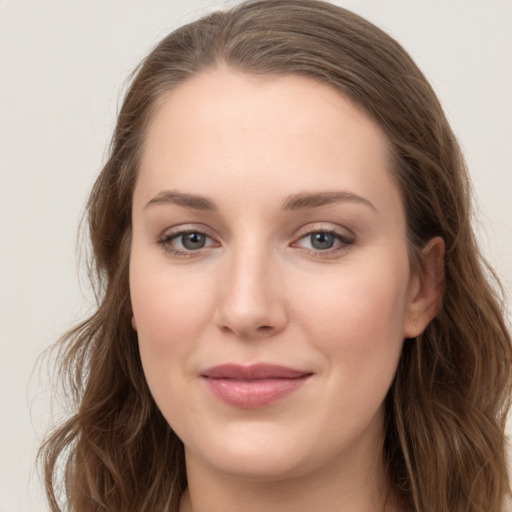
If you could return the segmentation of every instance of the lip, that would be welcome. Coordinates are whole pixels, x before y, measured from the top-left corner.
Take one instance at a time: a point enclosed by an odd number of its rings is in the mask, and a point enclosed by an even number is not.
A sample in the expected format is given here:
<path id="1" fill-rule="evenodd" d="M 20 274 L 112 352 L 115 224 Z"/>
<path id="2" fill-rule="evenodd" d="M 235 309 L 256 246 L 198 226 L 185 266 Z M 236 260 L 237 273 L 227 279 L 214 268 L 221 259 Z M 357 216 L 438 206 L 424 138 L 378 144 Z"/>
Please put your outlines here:
<path id="1" fill-rule="evenodd" d="M 232 364 L 226 364 L 209 368 L 201 373 L 201 377 L 210 391 L 220 400 L 232 406 L 243 408 L 256 408 L 271 404 L 281 399 L 297 390 L 312 376 L 312 372 L 305 371 L 273 364 L 261 363 L 247 366 Z"/>

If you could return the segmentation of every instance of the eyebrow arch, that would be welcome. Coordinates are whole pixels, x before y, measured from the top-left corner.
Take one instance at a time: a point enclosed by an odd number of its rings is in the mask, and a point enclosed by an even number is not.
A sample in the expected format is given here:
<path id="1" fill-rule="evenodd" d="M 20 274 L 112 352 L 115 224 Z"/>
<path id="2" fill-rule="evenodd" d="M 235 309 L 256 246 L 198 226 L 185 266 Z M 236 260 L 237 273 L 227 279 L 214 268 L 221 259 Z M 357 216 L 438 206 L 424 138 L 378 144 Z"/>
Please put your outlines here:
<path id="1" fill-rule="evenodd" d="M 150 206 L 158 204 L 173 204 L 182 207 L 197 210 L 212 212 L 219 210 L 213 201 L 203 196 L 184 193 L 172 190 L 164 190 L 158 194 L 145 205 L 144 209 Z"/>
<path id="2" fill-rule="evenodd" d="M 351 192 L 345 191 L 325 191 L 327 192 L 309 193 L 300 193 L 289 196 L 285 201 L 283 205 L 283 210 L 299 210 L 319 207 L 341 202 L 348 202 L 362 204 L 371 208 L 372 210 L 377 211 L 375 207 L 371 202 L 364 198 Z"/>
<path id="3" fill-rule="evenodd" d="M 325 191 L 327 192 L 307 193 L 300 193 L 291 195 L 283 202 L 283 210 L 300 210 L 325 206 L 341 202 L 350 202 L 362 204 L 368 206 L 375 211 L 378 211 L 371 202 L 360 196 L 347 191 Z M 144 208 L 158 204 L 173 204 L 181 207 L 198 210 L 212 212 L 218 211 L 217 207 L 213 201 L 203 196 L 179 192 L 174 190 L 164 190 L 158 194 L 146 204 Z"/>

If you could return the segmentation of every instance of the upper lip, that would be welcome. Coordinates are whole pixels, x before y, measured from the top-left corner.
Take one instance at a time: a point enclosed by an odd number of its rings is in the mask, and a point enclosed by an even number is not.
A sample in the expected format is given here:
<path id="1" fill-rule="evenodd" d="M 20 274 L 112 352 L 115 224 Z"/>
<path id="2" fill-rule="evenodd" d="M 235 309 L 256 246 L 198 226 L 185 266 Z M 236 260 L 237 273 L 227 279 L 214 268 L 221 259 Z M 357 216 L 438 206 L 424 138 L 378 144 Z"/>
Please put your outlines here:
<path id="1" fill-rule="evenodd" d="M 291 379 L 303 377 L 311 374 L 312 372 L 305 371 L 274 364 L 264 363 L 260 363 L 250 365 L 224 364 L 210 368 L 202 372 L 201 376 L 214 379 L 228 379 L 249 380 L 278 379 Z"/>

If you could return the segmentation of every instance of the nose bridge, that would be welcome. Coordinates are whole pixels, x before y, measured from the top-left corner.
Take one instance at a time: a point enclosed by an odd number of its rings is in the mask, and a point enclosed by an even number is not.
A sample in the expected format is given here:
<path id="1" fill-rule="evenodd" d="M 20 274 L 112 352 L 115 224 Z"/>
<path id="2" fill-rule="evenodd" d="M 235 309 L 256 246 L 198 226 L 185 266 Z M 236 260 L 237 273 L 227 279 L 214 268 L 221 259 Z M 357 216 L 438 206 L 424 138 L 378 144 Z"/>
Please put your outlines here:
<path id="1" fill-rule="evenodd" d="M 282 329 L 286 321 L 285 307 L 276 281 L 278 277 L 278 263 L 269 245 L 246 239 L 234 244 L 229 253 L 221 287 L 222 292 L 218 307 L 218 322 L 220 327 L 244 337 L 274 333 Z"/>
<path id="2" fill-rule="evenodd" d="M 231 271 L 229 272 L 228 283 L 232 297 L 237 302 L 246 303 L 248 307 L 251 303 L 254 306 L 258 304 L 262 305 L 270 299 L 269 295 L 271 291 L 272 269 L 271 259 L 269 256 L 269 251 L 262 247 L 258 247 L 254 244 L 249 243 L 243 245 L 235 250 L 232 255 L 231 266 Z"/>

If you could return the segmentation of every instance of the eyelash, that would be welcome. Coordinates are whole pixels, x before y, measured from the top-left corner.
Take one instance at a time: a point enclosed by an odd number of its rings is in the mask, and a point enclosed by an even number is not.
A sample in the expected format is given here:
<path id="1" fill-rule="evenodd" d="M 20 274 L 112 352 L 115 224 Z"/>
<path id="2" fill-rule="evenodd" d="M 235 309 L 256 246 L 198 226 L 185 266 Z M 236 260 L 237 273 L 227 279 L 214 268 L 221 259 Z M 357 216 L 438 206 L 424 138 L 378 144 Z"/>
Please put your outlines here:
<path id="1" fill-rule="evenodd" d="M 203 231 L 199 229 L 185 229 L 165 234 L 160 237 L 157 242 L 164 250 L 173 256 L 180 257 L 191 258 L 200 256 L 203 250 L 218 244 L 213 238 Z M 339 245 L 335 247 L 326 248 L 325 250 L 310 248 L 303 248 L 308 254 L 318 257 L 331 257 L 348 250 L 355 242 L 355 238 L 344 235 L 335 230 L 329 229 L 311 229 L 301 235 L 296 241 L 291 244 L 291 247 L 299 247 L 298 243 L 306 238 L 316 234 L 330 235 L 333 236 Z M 195 234 L 206 237 L 204 238 L 215 243 L 206 245 L 197 249 L 179 249 L 174 246 L 173 241 L 189 234 Z"/>
<path id="2" fill-rule="evenodd" d="M 191 249 L 187 250 L 188 249 L 183 250 L 175 247 L 173 241 L 183 237 L 189 234 L 195 234 L 204 236 L 206 240 L 214 241 L 214 239 L 200 229 L 184 229 L 182 230 L 165 234 L 160 237 L 157 242 L 164 250 L 174 256 L 181 257 L 197 257 L 201 255 L 201 250 L 210 247 L 214 244 L 204 246 L 195 250 Z"/>
<path id="3" fill-rule="evenodd" d="M 309 230 L 298 238 L 297 241 L 291 245 L 295 247 L 298 242 L 303 240 L 316 234 L 331 235 L 338 241 L 339 245 L 334 247 L 323 250 L 311 248 L 312 249 L 306 249 L 310 255 L 321 257 L 332 257 L 338 255 L 339 253 L 347 251 L 356 241 L 354 237 L 350 237 L 332 229 L 323 229 L 315 228 Z"/>

